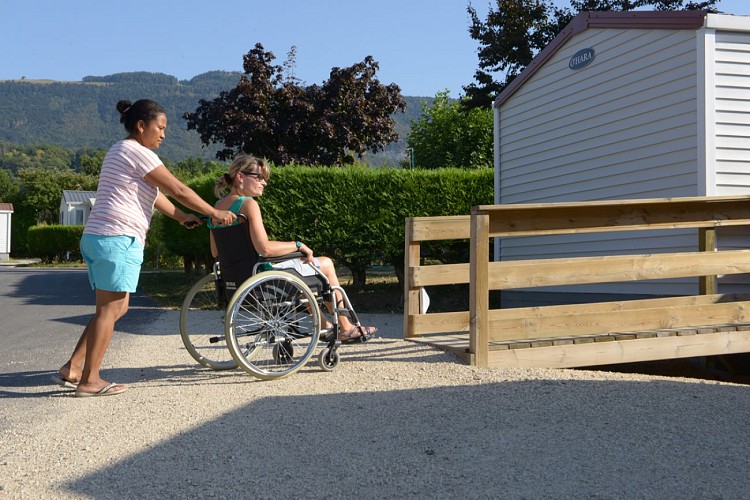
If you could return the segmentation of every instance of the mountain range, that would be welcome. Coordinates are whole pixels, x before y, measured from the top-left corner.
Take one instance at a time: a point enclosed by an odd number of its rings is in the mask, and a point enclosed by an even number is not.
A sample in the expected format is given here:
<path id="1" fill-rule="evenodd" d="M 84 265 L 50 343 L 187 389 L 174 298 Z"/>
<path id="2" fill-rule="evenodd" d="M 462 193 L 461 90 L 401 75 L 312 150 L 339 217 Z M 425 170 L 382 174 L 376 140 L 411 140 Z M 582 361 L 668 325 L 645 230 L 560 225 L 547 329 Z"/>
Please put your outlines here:
<path id="1" fill-rule="evenodd" d="M 162 73 L 137 72 L 85 77 L 79 82 L 67 82 L 48 80 L 12 80 L 0 81 L 0 141 L 21 145 L 56 145 L 74 151 L 86 148 L 106 148 L 123 137 L 124 133 L 115 104 L 124 98 L 133 101 L 143 97 L 150 98 L 164 106 L 170 121 L 166 139 L 158 152 L 164 160 L 175 162 L 190 158 L 215 159 L 216 146 L 204 147 L 196 131 L 189 131 L 182 116 L 185 111 L 195 111 L 201 99 L 212 99 L 236 86 L 241 73 L 222 71 L 211 71 L 184 81 Z M 407 108 L 405 113 L 398 112 L 394 114 L 395 129 L 401 138 L 376 155 L 368 154 L 364 160 L 377 166 L 385 164 L 392 165 L 405 158 L 406 140 L 412 122 L 422 116 L 422 102 L 432 102 L 430 97 L 405 97 Z"/>

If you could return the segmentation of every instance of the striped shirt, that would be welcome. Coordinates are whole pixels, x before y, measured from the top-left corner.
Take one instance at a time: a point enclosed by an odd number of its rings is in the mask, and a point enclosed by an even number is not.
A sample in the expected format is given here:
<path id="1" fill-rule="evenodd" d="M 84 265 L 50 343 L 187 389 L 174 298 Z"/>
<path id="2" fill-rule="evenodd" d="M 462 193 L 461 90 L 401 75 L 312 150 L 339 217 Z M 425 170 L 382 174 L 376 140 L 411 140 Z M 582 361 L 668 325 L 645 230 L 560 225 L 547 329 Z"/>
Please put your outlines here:
<path id="1" fill-rule="evenodd" d="M 153 211 L 154 204 L 159 191 L 144 180 L 145 175 L 163 164 L 154 152 L 133 140 L 122 140 L 111 147 L 103 160 L 95 202 L 85 227 L 84 233 L 107 236 L 118 236 L 122 235 L 135 237 L 144 247 L 146 237 Z"/>

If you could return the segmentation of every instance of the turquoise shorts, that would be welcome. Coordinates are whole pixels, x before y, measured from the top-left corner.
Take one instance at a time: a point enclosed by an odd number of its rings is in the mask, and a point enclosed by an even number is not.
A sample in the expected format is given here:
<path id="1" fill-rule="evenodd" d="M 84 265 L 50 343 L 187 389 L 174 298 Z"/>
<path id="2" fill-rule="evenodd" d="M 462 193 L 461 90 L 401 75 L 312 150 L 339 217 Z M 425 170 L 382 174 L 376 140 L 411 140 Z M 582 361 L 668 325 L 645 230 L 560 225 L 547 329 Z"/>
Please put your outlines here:
<path id="1" fill-rule="evenodd" d="M 87 265 L 89 280 L 92 288 L 105 291 L 134 293 L 137 287 L 143 258 L 143 248 L 136 238 L 129 236 L 104 236 L 89 234 L 83 234 L 80 243 L 81 253 Z"/>

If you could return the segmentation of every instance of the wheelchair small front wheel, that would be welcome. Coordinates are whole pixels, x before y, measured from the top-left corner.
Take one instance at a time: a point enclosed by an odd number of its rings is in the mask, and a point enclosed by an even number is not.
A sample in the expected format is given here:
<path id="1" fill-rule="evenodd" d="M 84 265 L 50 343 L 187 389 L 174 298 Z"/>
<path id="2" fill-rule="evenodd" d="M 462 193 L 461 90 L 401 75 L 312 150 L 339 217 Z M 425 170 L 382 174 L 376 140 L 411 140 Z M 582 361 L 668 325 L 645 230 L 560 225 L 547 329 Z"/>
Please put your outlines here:
<path id="1" fill-rule="evenodd" d="M 340 360 L 340 356 L 338 350 L 327 347 L 321 351 L 318 359 L 318 363 L 320 367 L 323 371 L 330 372 L 334 370 L 338 365 Z"/>
<path id="2" fill-rule="evenodd" d="M 277 271 L 267 271 L 255 275 L 240 285 L 228 305 L 225 322 L 225 333 L 229 350 L 239 367 L 258 378 L 269 380 L 285 377 L 297 371 L 307 363 L 318 343 L 320 331 L 320 311 L 314 294 L 300 278 L 287 272 Z"/>
<path id="3" fill-rule="evenodd" d="M 214 370 L 223 370 L 237 368 L 237 364 L 232 357 L 225 340 L 224 323 L 225 309 L 220 306 L 215 274 L 209 273 L 201 278 L 190 290 L 185 297 L 180 313 L 180 334 L 185 348 L 198 363 Z"/>

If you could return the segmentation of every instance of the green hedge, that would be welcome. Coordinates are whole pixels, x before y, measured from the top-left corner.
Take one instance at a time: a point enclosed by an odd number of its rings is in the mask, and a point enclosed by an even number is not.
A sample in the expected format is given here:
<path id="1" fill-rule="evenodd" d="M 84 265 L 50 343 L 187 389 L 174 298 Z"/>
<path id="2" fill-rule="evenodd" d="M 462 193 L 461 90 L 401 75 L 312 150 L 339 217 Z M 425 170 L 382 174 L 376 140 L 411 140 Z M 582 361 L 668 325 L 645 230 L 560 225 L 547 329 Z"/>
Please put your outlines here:
<path id="1" fill-rule="evenodd" d="M 269 237 L 278 240 L 300 240 L 311 246 L 317 255 L 326 255 L 352 270 L 356 288 L 363 287 L 366 267 L 378 263 L 393 264 L 399 271 L 403 266 L 405 217 L 421 216 L 468 215 L 472 206 L 493 203 L 493 169 L 468 170 L 458 169 L 418 170 L 376 169 L 362 167 L 344 168 L 286 166 L 273 169 L 272 176 L 264 194 L 259 200 Z M 189 232 L 170 219 L 163 224 L 162 239 L 170 251 L 197 261 L 211 262 L 207 228 L 202 226 Z M 210 203 L 214 203 L 213 187 L 215 179 L 225 171 L 221 170 L 192 180 L 189 185 Z M 449 242 L 429 250 L 439 258 L 449 258 L 457 252 Z"/>
<path id="2" fill-rule="evenodd" d="M 43 225 L 36 225 L 29 228 L 27 232 L 27 242 L 30 254 L 40 258 L 45 262 L 60 261 L 65 260 L 66 253 L 70 252 L 76 256 L 76 259 L 80 258 L 80 250 L 79 243 L 85 226 Z"/>

